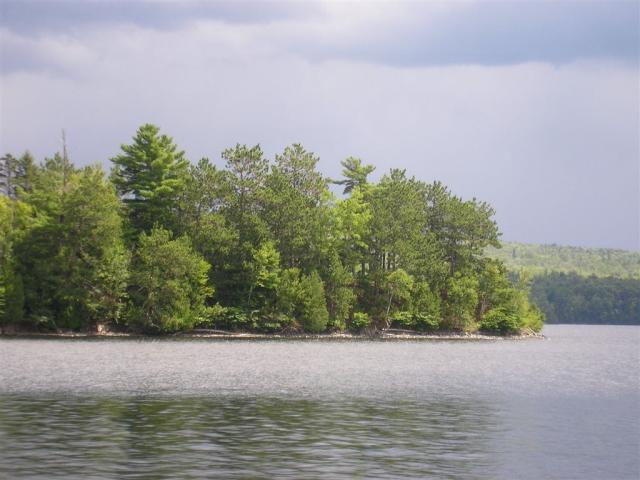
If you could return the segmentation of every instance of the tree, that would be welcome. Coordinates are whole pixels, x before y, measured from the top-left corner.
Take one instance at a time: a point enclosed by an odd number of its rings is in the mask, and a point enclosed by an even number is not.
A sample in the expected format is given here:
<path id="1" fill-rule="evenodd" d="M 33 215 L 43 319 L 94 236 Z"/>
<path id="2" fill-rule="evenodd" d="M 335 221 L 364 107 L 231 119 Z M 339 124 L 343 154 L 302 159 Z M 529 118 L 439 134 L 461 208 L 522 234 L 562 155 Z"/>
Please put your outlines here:
<path id="1" fill-rule="evenodd" d="M 184 157 L 184 151 L 178 151 L 172 139 L 164 134 L 160 135 L 158 126 L 145 124 L 138 129 L 131 145 L 121 145 L 122 153 L 111 159 L 114 165 L 111 178 L 119 193 L 123 198 L 126 207 L 134 238 L 141 232 L 148 232 L 156 223 L 170 229 L 175 225 L 175 215 L 178 199 L 184 188 L 188 171 L 188 161 Z"/>
<path id="2" fill-rule="evenodd" d="M 207 158 L 203 158 L 195 165 L 190 166 L 185 188 L 179 200 L 179 209 L 177 234 L 187 236 L 192 240 L 193 248 L 202 255 L 211 266 L 210 275 L 210 286 L 215 285 L 217 298 L 226 303 L 233 304 L 237 294 L 238 286 L 227 273 L 237 261 L 239 237 L 238 229 L 224 216 L 224 210 L 229 200 L 229 185 L 227 172 L 217 169 Z"/>
<path id="3" fill-rule="evenodd" d="M 138 247 L 133 261 L 129 293 L 132 301 L 127 317 L 130 325 L 146 331 L 165 332 L 191 328 L 207 314 L 206 301 L 213 292 L 207 285 L 207 276 L 210 266 L 201 256 L 194 251 L 188 238 L 183 236 L 173 240 L 170 232 L 160 227 L 155 227 L 147 234 L 143 232 L 139 238 Z"/>
<path id="4" fill-rule="evenodd" d="M 77 186 L 73 188 L 65 198 L 63 203 L 62 242 L 59 254 L 60 269 L 64 282 L 60 291 L 62 299 L 67 306 L 65 310 L 69 316 L 75 318 L 69 323 L 82 325 L 111 322 L 117 322 L 119 318 L 128 275 L 129 253 L 124 246 L 122 220 L 120 216 L 122 205 L 112 184 L 108 182 L 100 166 L 84 168 L 78 175 Z"/>
<path id="5" fill-rule="evenodd" d="M 302 278 L 301 283 L 301 290 L 303 295 L 300 316 L 300 321 L 305 331 L 314 333 L 318 333 L 325 330 L 329 319 L 325 298 L 324 285 L 319 274 L 316 271 L 311 274 Z"/>
<path id="6" fill-rule="evenodd" d="M 279 282 L 280 266 L 280 257 L 278 252 L 275 248 L 273 242 L 265 242 L 254 252 L 252 261 L 248 267 L 251 271 L 251 282 L 247 302 L 250 309 L 252 305 L 252 296 L 256 293 L 259 298 L 259 308 L 263 308 L 268 304 L 272 304 L 275 300 L 275 293 Z"/>
<path id="7" fill-rule="evenodd" d="M 242 246 L 246 241 L 255 246 L 260 238 L 262 231 L 259 215 L 261 209 L 264 184 L 268 170 L 268 162 L 264 157 L 261 147 L 257 145 L 250 147 L 238 144 L 233 148 L 223 150 L 222 157 L 226 162 L 230 194 L 227 209 L 227 218 L 235 225 L 239 232 L 239 241 Z"/>
<path id="8" fill-rule="evenodd" d="M 69 305 L 64 302 L 64 289 L 68 284 L 69 271 L 60 256 L 64 243 L 65 202 L 71 190 L 77 186 L 78 175 L 72 164 L 64 157 L 57 153 L 53 157 L 45 159 L 43 163 L 36 168 L 31 191 L 22 193 L 24 204 L 30 212 L 28 221 L 23 228 L 15 229 L 21 233 L 13 239 L 13 262 L 15 275 L 21 279 L 24 302 L 24 318 L 33 324 L 56 328 L 60 326 L 80 327 L 80 325 L 64 325 L 70 316 L 68 309 Z M 18 208 L 23 202 L 18 202 L 13 205 Z M 56 320 L 62 320 L 59 326 Z"/>
<path id="9" fill-rule="evenodd" d="M 438 328 L 441 320 L 441 300 L 439 296 L 431 290 L 430 285 L 425 281 L 418 281 L 414 283 L 411 294 L 411 309 L 412 325 L 420 330 L 433 329 Z"/>
<path id="10" fill-rule="evenodd" d="M 472 276 L 466 276 L 459 273 L 454 276 L 449 278 L 447 282 L 446 292 L 444 302 L 444 312 L 443 325 L 454 330 L 473 330 L 476 325 L 474 315 L 478 300 L 478 279 Z"/>
<path id="11" fill-rule="evenodd" d="M 358 187 L 361 187 L 367 184 L 367 177 L 375 170 L 375 166 L 371 165 L 363 165 L 361 159 L 353 157 L 350 157 L 340 162 L 343 167 L 342 174 L 345 179 L 338 181 L 333 181 L 334 184 L 340 185 L 344 185 L 343 193 L 346 194 L 350 193 Z"/>
<path id="12" fill-rule="evenodd" d="M 497 225 L 493 219 L 494 211 L 487 203 L 474 200 L 466 201 L 452 195 L 445 186 L 437 181 L 425 189 L 425 201 L 427 208 L 427 229 L 435 234 L 444 252 L 445 257 L 449 265 L 449 276 L 453 276 L 458 271 L 465 271 L 473 268 L 479 258 L 484 255 L 484 249 L 488 246 L 499 246 Z"/>
<path id="13" fill-rule="evenodd" d="M 276 288 L 276 309 L 291 319 L 295 319 L 299 314 L 299 306 L 304 295 L 301 284 L 301 274 L 299 268 L 289 268 L 281 271 L 280 280 Z"/>
<path id="14" fill-rule="evenodd" d="M 343 266 L 337 254 L 333 252 L 328 259 L 325 276 L 325 290 L 327 302 L 327 307 L 329 315 L 329 325 L 336 329 L 343 330 L 346 328 L 346 322 L 349 317 L 356 299 L 353 289 L 354 280 L 348 269 Z"/>
<path id="15" fill-rule="evenodd" d="M 333 243 L 343 265 L 350 270 L 355 278 L 357 268 L 359 267 L 361 276 L 365 275 L 365 263 L 369 246 L 366 242 L 370 237 L 370 232 L 372 215 L 371 206 L 365 199 L 362 189 L 357 188 L 352 190 L 349 198 L 337 202 L 332 210 L 332 222 L 330 230 Z"/>
<path id="16" fill-rule="evenodd" d="M 107 180 L 100 167 L 88 167 L 79 172 L 65 165 L 60 156 L 56 156 L 38 170 L 33 192 L 24 197 L 31 205 L 33 212 L 29 227 L 21 229 L 23 233 L 15 239 L 13 274 L 15 278 L 15 286 L 11 291 L 16 312 L 20 311 L 19 305 L 24 297 L 25 314 L 33 323 L 44 323 L 51 327 L 82 328 L 101 322 L 117 321 L 126 284 L 128 256 L 122 237 L 121 205 L 114 188 Z"/>
<path id="17" fill-rule="evenodd" d="M 276 241 L 283 265 L 288 268 L 298 267 L 308 272 L 316 268 L 327 248 L 328 238 L 327 232 L 329 219 L 327 200 L 329 196 L 327 181 L 316 169 L 319 158 L 312 153 L 307 151 L 298 143 L 286 148 L 282 155 L 276 155 L 276 162 L 267 178 L 264 199 L 264 217 L 270 230 L 272 238 Z"/>
<path id="18" fill-rule="evenodd" d="M 261 243 L 270 237 L 262 215 L 262 202 L 265 180 L 268 170 L 268 164 L 259 145 L 252 147 L 238 144 L 233 148 L 227 149 L 221 154 L 226 163 L 226 195 L 222 213 L 227 223 L 237 234 L 236 242 L 233 246 L 233 253 L 225 266 L 225 271 L 220 277 L 224 282 L 220 292 L 221 299 L 232 305 L 243 305 L 251 288 L 251 263 L 254 250 L 260 247 Z"/>
<path id="19" fill-rule="evenodd" d="M 13 175 L 15 187 L 16 195 L 20 199 L 25 193 L 27 194 L 32 191 L 37 169 L 33 156 L 29 151 L 25 151 L 23 155 L 18 158 L 15 164 Z"/>
<path id="20" fill-rule="evenodd" d="M 388 297 L 388 302 L 386 310 L 385 323 L 385 328 L 389 327 L 391 323 L 391 308 L 395 300 L 396 307 L 400 308 L 410 300 L 411 292 L 414 282 L 414 278 L 402 269 L 398 269 L 389 274 L 386 279 L 385 287 Z"/>

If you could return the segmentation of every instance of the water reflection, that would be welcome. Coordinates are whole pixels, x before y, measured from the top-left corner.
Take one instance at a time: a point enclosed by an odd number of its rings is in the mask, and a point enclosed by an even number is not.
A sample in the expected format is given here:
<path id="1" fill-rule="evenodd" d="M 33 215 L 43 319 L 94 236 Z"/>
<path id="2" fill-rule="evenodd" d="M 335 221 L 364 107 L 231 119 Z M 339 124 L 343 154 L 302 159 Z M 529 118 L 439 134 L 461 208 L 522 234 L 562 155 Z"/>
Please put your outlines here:
<path id="1" fill-rule="evenodd" d="M 74 478 L 105 477 L 136 478 L 341 478 L 423 478 L 427 476 L 442 478 L 489 478 L 494 470 L 489 449 L 498 424 L 490 405 L 449 399 L 435 402 L 375 402 L 360 400 L 337 401 L 230 398 L 109 398 L 83 397 L 68 398 L 0 396 L 0 465 L 8 477 Z"/>

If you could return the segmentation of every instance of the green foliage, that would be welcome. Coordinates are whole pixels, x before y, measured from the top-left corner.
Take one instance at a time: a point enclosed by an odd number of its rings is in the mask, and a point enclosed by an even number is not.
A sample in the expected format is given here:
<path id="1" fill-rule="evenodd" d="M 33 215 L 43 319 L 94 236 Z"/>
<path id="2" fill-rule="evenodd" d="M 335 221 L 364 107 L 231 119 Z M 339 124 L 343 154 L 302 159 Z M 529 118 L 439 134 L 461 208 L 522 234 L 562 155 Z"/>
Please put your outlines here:
<path id="1" fill-rule="evenodd" d="M 501 307 L 499 308 L 491 309 L 483 315 L 480 325 L 480 330 L 489 333 L 503 335 L 517 333 L 520 329 L 520 323 L 518 318 L 514 312 Z"/>
<path id="2" fill-rule="evenodd" d="M 261 310 L 272 307 L 276 300 L 276 292 L 280 279 L 280 256 L 273 243 L 274 242 L 264 242 L 253 254 L 252 261 L 248 263 L 247 268 L 250 272 L 250 286 L 247 304 L 250 308 L 255 308 Z"/>
<path id="3" fill-rule="evenodd" d="M 128 314 L 128 319 L 131 325 L 135 325 L 145 330 L 166 332 L 192 328 L 202 317 L 207 315 L 205 300 L 212 295 L 212 290 L 207 285 L 209 265 L 200 255 L 193 251 L 190 240 L 186 237 L 172 238 L 170 232 L 156 226 L 149 234 L 142 233 L 139 239 L 139 244 L 132 267 L 130 293 L 132 302 Z"/>
<path id="4" fill-rule="evenodd" d="M 358 269 L 361 277 L 365 275 L 365 263 L 367 259 L 368 244 L 366 242 L 370 233 L 372 214 L 370 205 L 366 200 L 362 189 L 358 188 L 351 191 L 351 197 L 337 202 L 332 210 L 331 228 L 333 248 L 337 251 L 343 265 L 352 272 L 354 278 Z"/>
<path id="5" fill-rule="evenodd" d="M 568 274 L 559 272 L 535 276 L 532 281 L 531 292 L 531 299 L 545 312 L 548 323 L 624 324 L 640 324 L 640 279 L 583 277 L 574 273 Z"/>
<path id="6" fill-rule="evenodd" d="M 355 312 L 352 319 L 350 323 L 350 330 L 357 332 L 369 327 L 370 325 L 370 320 L 368 314 L 365 312 Z"/>
<path id="7" fill-rule="evenodd" d="M 128 216 L 135 235 L 150 231 L 153 226 L 158 224 L 166 228 L 173 228 L 175 224 L 175 215 L 178 199 L 184 189 L 187 176 L 188 162 L 184 157 L 184 152 L 178 150 L 172 139 L 165 135 L 160 135 L 158 126 L 146 124 L 138 129 L 131 145 L 121 145 L 122 153 L 111 159 L 113 163 L 112 180 L 127 207 Z"/>
<path id="8" fill-rule="evenodd" d="M 386 327 L 390 326 L 392 317 L 391 314 L 398 310 L 402 310 L 405 305 L 411 300 L 411 292 L 413 288 L 414 278 L 402 269 L 399 269 L 387 275 L 385 283 L 385 290 L 388 297 L 388 303 L 386 311 Z"/>
<path id="9" fill-rule="evenodd" d="M 90 324 L 101 322 L 117 321 L 120 315 L 121 301 L 126 290 L 128 276 L 129 254 L 124 245 L 122 222 L 120 215 L 121 205 L 114 188 L 106 179 L 100 167 L 87 167 L 78 174 L 77 185 L 65 196 L 63 204 L 63 219 L 60 223 L 61 243 L 58 258 L 64 283 L 61 288 L 61 299 L 67 306 L 71 323 Z"/>
<path id="10" fill-rule="evenodd" d="M 351 157 L 342 162 L 344 178 L 336 183 L 344 186 L 346 198 L 336 199 L 328 189 L 329 180 L 318 171 L 319 158 L 299 144 L 290 145 L 270 163 L 259 146 L 237 145 L 222 152 L 225 168 L 218 168 L 206 158 L 191 166 L 170 138 L 149 124 L 139 127 L 131 144 L 122 146 L 122 153 L 114 157 L 110 184 L 97 166 L 77 171 L 66 156 L 57 154 L 36 166 L 28 153 L 19 159 L 2 157 L 11 174 L 10 198 L 0 198 L 0 279 L 5 323 L 24 321 L 53 328 L 83 329 L 106 321 L 126 323 L 129 328 L 153 332 L 168 332 L 200 326 L 236 330 L 313 332 L 386 328 L 392 324 L 423 331 L 439 329 L 474 330 L 480 327 L 499 332 L 541 327 L 542 314 L 528 302 L 526 281 L 512 287 L 503 264 L 484 256 L 486 248 L 499 244 L 493 209 L 483 202 L 458 198 L 439 182 L 429 184 L 407 175 L 404 170 L 392 169 L 377 183 L 368 182 L 374 167 Z"/>
<path id="11" fill-rule="evenodd" d="M 487 248 L 487 255 L 500 260 L 512 271 L 518 271 L 525 269 L 535 275 L 551 272 L 576 273 L 583 276 L 630 278 L 640 278 L 640 252 L 625 251 L 621 250 L 574 247 L 570 246 L 525 244 L 512 242 L 501 242 L 501 248 Z"/>
<path id="12" fill-rule="evenodd" d="M 14 222 L 17 231 L 13 239 L 13 286 L 8 290 L 11 300 L 7 321 L 21 322 L 24 303 L 24 316 L 36 324 L 44 322 L 52 327 L 71 328 L 84 328 L 99 322 L 116 321 L 119 316 L 121 301 L 126 286 L 128 255 L 122 240 L 122 222 L 120 216 L 120 202 L 113 187 L 107 180 L 99 167 L 88 167 L 78 172 L 62 157 L 56 156 L 37 169 L 32 192 L 23 196 L 28 207 L 19 201 L 14 204 Z"/>
<path id="13" fill-rule="evenodd" d="M 503 260 L 512 271 L 512 276 L 520 279 L 524 275 L 532 275 L 530 300 L 540 307 L 549 323 L 637 324 L 640 320 L 640 310 L 638 298 L 640 297 L 640 253 L 608 249 L 592 249 L 565 246 L 524 244 L 503 242 L 501 249 L 487 249 L 488 255 Z M 538 319 L 534 324 L 541 324 Z"/>
<path id="14" fill-rule="evenodd" d="M 478 281 L 475 277 L 469 276 L 464 276 L 459 273 L 448 279 L 446 293 L 443 323 L 448 328 L 456 330 L 473 330 L 475 326 L 474 317 L 474 312 L 478 302 Z"/>
<path id="15" fill-rule="evenodd" d="M 327 269 L 326 276 L 325 289 L 327 300 L 327 306 L 329 314 L 329 327 L 336 330 L 344 330 L 346 327 L 346 322 L 356 300 L 356 296 L 353 290 L 353 277 L 340 261 L 336 253 L 330 257 Z"/>
<path id="16" fill-rule="evenodd" d="M 332 183 L 339 185 L 344 185 L 344 194 L 352 193 L 354 190 L 367 184 L 367 177 L 375 170 L 375 166 L 371 165 L 363 165 L 361 159 L 353 157 L 349 157 L 346 159 L 340 162 L 343 167 L 342 174 L 345 178 L 339 181 L 335 181 Z"/>
<path id="17" fill-rule="evenodd" d="M 324 285 L 318 273 L 314 272 L 310 275 L 301 275 L 299 269 L 291 268 L 283 271 L 281 279 L 277 289 L 277 303 L 278 311 L 288 318 L 296 320 L 304 330 L 315 333 L 323 331 L 328 325 L 329 317 L 325 301 Z"/>
<path id="18" fill-rule="evenodd" d="M 328 226 L 330 219 L 327 203 L 328 195 L 327 180 L 315 169 L 319 159 L 311 152 L 307 152 L 299 143 L 285 148 L 283 154 L 276 156 L 276 161 L 267 178 L 263 199 L 263 216 L 268 226 L 272 238 L 276 241 L 283 265 L 288 268 L 297 267 L 309 273 L 318 266 L 325 251 L 328 240 Z"/>
<path id="19" fill-rule="evenodd" d="M 6 306 L 6 281 L 4 273 L 0 268 L 0 324 L 4 323 L 5 314 Z"/>
<path id="20" fill-rule="evenodd" d="M 299 320 L 305 331 L 316 333 L 323 331 L 326 327 L 328 323 L 329 317 L 325 302 L 325 295 L 323 282 L 317 272 L 314 272 L 310 275 L 302 278 L 300 284 L 301 292 L 303 296 L 301 306 Z"/>
<path id="21" fill-rule="evenodd" d="M 277 304 L 277 310 L 290 317 L 294 317 L 298 312 L 298 307 L 302 300 L 304 294 L 300 279 L 300 270 L 296 268 L 282 270 L 281 278 L 276 290 Z"/>
<path id="22" fill-rule="evenodd" d="M 223 307 L 213 314 L 209 316 L 207 323 L 214 327 L 232 331 L 253 329 L 258 326 L 250 319 L 249 313 L 237 307 Z"/>
<path id="23" fill-rule="evenodd" d="M 411 294 L 411 314 L 413 327 L 419 330 L 434 330 L 438 328 L 440 324 L 441 314 L 441 300 L 439 296 L 431 290 L 429 284 L 425 281 L 419 281 L 414 284 Z"/>
<path id="24" fill-rule="evenodd" d="M 5 192 L 0 191 L 0 193 L 5 193 L 11 199 L 19 199 L 32 190 L 36 170 L 36 166 L 33 157 L 27 150 L 23 155 L 18 158 L 13 157 L 10 153 L 0 159 L 0 176 L 3 180 Z"/>

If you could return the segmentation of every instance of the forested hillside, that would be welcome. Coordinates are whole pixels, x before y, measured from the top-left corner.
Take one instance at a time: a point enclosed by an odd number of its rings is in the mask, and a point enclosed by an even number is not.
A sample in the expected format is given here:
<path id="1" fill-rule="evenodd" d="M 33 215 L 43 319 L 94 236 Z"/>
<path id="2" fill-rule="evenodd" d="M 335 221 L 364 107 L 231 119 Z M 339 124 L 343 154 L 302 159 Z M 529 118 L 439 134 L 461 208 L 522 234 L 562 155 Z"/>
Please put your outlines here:
<path id="1" fill-rule="evenodd" d="M 511 242 L 502 242 L 502 248 L 489 247 L 486 251 L 488 255 L 504 262 L 510 270 L 517 271 L 523 268 L 534 274 L 540 274 L 546 271 L 553 272 L 577 273 L 581 275 L 595 275 L 599 277 L 640 278 L 640 252 L 634 252 L 621 250 L 586 248 L 569 246 L 551 245 L 526 244 Z"/>
<path id="2" fill-rule="evenodd" d="M 394 326 L 419 330 L 448 330 L 508 333 L 542 327 L 542 313 L 528 302 L 526 284 L 511 285 L 502 262 L 484 256 L 485 247 L 499 244 L 493 209 L 487 203 L 461 200 L 440 183 L 425 183 L 396 168 L 388 172 L 375 185 L 367 180 L 373 168 L 352 157 L 343 161 L 343 179 L 332 181 L 344 187 L 345 198 L 335 198 L 328 189 L 331 181 L 317 170 L 318 157 L 298 143 L 287 147 L 270 162 L 258 146 L 237 145 L 222 152 L 223 169 L 206 158 L 191 163 L 172 140 L 153 125 L 144 125 L 112 161 L 110 177 L 98 165 L 77 169 L 64 152 L 38 163 L 28 154 L 4 157 L 4 181 L 8 195 L 0 197 L 0 314 L 3 322 L 43 329 L 90 329 L 104 322 L 134 331 L 157 333 L 204 327 L 254 331 L 315 332 L 388 328 Z"/>
<path id="3" fill-rule="evenodd" d="M 530 300 L 542 309 L 548 323 L 627 324 L 640 324 L 640 252 L 634 252 L 606 249 L 592 249 L 553 245 L 540 245 L 502 242 L 502 248 L 489 247 L 486 252 L 494 258 L 501 259 L 517 277 L 523 270 L 530 279 L 531 286 Z"/>
<path id="4" fill-rule="evenodd" d="M 530 297 L 545 313 L 548 323 L 629 324 L 640 324 L 640 279 L 599 278 L 594 276 L 586 277 L 573 273 L 569 274 L 555 272 L 538 276 L 533 280 Z"/>

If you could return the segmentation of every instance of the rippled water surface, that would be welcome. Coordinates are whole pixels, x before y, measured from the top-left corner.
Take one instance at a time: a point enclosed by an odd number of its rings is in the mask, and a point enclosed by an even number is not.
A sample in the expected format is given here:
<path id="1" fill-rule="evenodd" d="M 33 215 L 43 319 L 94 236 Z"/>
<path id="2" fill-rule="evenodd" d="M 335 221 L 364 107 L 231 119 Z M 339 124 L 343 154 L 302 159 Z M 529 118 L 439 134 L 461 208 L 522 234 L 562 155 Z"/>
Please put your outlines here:
<path id="1" fill-rule="evenodd" d="M 545 331 L 549 340 L 477 342 L 231 341 L 185 340 L 74 340 L 0 339 L 0 478 L 412 478 L 635 479 L 640 477 L 640 327 L 582 326 L 549 326 Z"/>

